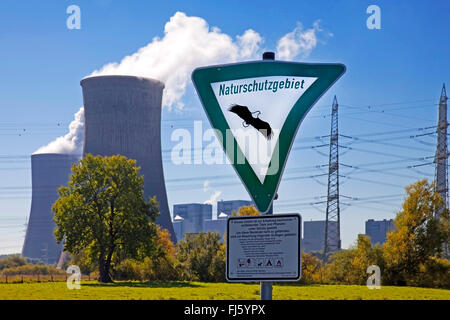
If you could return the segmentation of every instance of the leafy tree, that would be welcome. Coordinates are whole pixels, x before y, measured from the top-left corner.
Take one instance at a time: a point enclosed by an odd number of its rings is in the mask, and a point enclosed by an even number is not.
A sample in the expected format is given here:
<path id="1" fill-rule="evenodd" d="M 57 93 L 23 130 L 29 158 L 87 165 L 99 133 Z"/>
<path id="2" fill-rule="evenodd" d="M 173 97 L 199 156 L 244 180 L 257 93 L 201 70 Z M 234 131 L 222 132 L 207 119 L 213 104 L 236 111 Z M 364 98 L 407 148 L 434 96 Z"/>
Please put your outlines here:
<path id="1" fill-rule="evenodd" d="M 355 250 L 351 249 L 346 250 L 341 250 L 334 253 L 330 256 L 330 263 L 326 265 L 326 279 L 328 283 L 350 284 L 354 284 L 354 278 L 352 274 L 353 271 L 352 262 L 355 257 Z"/>
<path id="2" fill-rule="evenodd" d="M 415 279 L 419 277 L 421 270 L 429 261 L 430 257 L 440 257 L 443 253 L 443 245 L 448 242 L 448 210 L 442 209 L 443 200 L 435 190 L 434 183 L 430 184 L 424 179 L 406 187 L 407 197 L 404 202 L 401 210 L 397 215 L 394 222 L 395 230 L 388 234 L 388 238 L 384 246 L 384 256 L 386 261 L 387 273 L 390 282 L 396 284 L 414 284 Z M 440 218 L 435 218 L 435 212 L 441 210 Z"/>
<path id="3" fill-rule="evenodd" d="M 307 284 L 322 283 L 323 279 L 323 264 L 321 260 L 317 257 L 310 253 L 302 253 L 302 258 L 301 262 L 302 272 L 300 282 L 302 284 Z"/>
<path id="4" fill-rule="evenodd" d="M 361 285 L 366 283 L 368 276 L 366 272 L 369 265 L 378 265 L 382 271 L 384 267 L 382 248 L 378 245 L 372 247 L 369 237 L 368 237 L 359 233 L 356 245 L 347 250 L 342 250 L 335 253 L 331 256 L 331 263 L 326 266 L 326 276 L 327 282 L 336 283 L 355 284 L 359 284 Z"/>
<path id="5" fill-rule="evenodd" d="M 155 198 L 145 201 L 143 194 L 143 177 L 138 175 L 139 169 L 135 160 L 130 160 L 120 155 L 105 157 L 88 155 L 72 167 L 72 173 L 68 186 L 64 186 L 58 189 L 59 198 L 53 206 L 54 220 L 56 224 L 55 235 L 58 242 L 64 241 L 64 250 L 72 254 L 80 254 L 84 249 L 90 258 L 98 263 L 100 282 L 112 282 L 110 271 L 111 265 L 114 255 L 119 255 L 123 258 L 132 258 L 141 259 L 151 254 L 154 249 L 154 244 L 156 237 L 156 229 L 154 220 L 159 213 L 158 204 Z"/>
<path id="6" fill-rule="evenodd" d="M 365 284 L 368 278 L 367 269 L 370 265 L 375 265 L 379 266 L 381 270 L 384 270 L 384 265 L 383 254 L 381 246 L 377 243 L 373 248 L 369 237 L 359 233 L 356 248 L 354 249 L 355 253 L 351 263 L 352 269 L 353 283 L 358 284 Z"/>
<path id="7" fill-rule="evenodd" d="M 170 239 L 170 235 L 168 231 L 157 226 L 157 234 L 156 249 L 153 255 L 144 259 L 143 266 L 143 278 L 150 280 L 179 280 L 181 273 L 176 264 L 176 251 L 174 246 Z"/>
<path id="8" fill-rule="evenodd" d="M 218 232 L 209 233 L 186 234 L 185 238 L 177 243 L 177 259 L 184 272 L 184 277 L 188 280 L 197 280 L 207 282 L 218 281 L 222 281 L 224 277 L 225 259 L 225 250 L 224 246 L 220 241 L 220 236 Z"/>
<path id="9" fill-rule="evenodd" d="M 176 268 L 175 257 L 175 248 L 170 240 L 170 235 L 167 230 L 157 226 L 157 239 L 155 245 L 155 249 L 151 256 L 145 257 L 143 261 L 139 261 L 134 259 L 125 259 L 118 262 L 113 269 L 114 277 L 121 280 L 156 280 L 160 281 L 165 280 L 179 280 L 180 276 L 180 271 Z"/>
<path id="10" fill-rule="evenodd" d="M 66 261 L 63 265 L 62 269 L 66 270 L 69 265 L 76 265 L 79 267 L 82 274 L 90 274 L 96 270 L 98 269 L 98 263 L 97 259 L 93 260 L 91 255 L 88 249 L 83 249 L 85 250 L 81 250 L 76 254 L 72 254 L 70 258 L 71 258 L 70 261 Z"/>
<path id="11" fill-rule="evenodd" d="M 237 213 L 234 210 L 232 214 L 234 216 L 245 216 L 260 215 L 260 212 L 252 205 L 248 206 L 244 206 L 240 207 Z"/>
<path id="12" fill-rule="evenodd" d="M 216 255 L 214 255 L 211 263 L 210 270 L 211 281 L 216 282 L 224 282 L 226 281 L 225 277 L 226 253 L 226 245 L 225 243 L 221 243 L 217 252 Z"/>

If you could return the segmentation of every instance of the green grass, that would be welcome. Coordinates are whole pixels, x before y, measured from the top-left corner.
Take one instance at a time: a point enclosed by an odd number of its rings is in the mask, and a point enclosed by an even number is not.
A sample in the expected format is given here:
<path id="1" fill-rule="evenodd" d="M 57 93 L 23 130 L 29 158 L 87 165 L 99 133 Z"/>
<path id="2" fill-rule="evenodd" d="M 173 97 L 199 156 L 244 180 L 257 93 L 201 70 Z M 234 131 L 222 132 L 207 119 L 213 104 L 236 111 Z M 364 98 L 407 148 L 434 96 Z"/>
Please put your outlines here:
<path id="1" fill-rule="evenodd" d="M 125 299 L 146 300 L 159 299 L 218 300 L 259 300 L 259 284 L 253 284 L 204 283 L 196 282 L 119 282 L 112 284 L 102 284 L 92 281 L 83 281 L 80 290 L 68 290 L 65 282 L 29 283 L 0 284 L 0 300 L 11 299 L 35 299 L 42 300 L 65 299 L 93 299 L 97 300 L 106 299 Z M 371 299 L 382 300 L 386 299 L 403 300 L 413 299 L 428 300 L 441 299 L 450 301 L 450 290 L 407 287 L 397 287 L 385 286 L 378 290 L 371 290 L 364 286 L 338 285 L 322 285 L 292 286 L 285 285 L 273 287 L 273 299 L 298 300 L 320 299 L 325 300 L 367 300 Z"/>

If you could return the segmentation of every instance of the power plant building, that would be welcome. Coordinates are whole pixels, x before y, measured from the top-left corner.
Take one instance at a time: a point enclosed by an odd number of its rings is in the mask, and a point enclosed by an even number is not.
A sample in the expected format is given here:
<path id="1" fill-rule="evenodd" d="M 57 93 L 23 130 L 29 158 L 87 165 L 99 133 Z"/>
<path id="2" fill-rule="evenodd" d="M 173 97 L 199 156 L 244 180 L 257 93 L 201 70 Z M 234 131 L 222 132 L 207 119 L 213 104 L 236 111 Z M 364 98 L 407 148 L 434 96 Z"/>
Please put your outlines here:
<path id="1" fill-rule="evenodd" d="M 388 220 L 384 219 L 379 221 L 372 219 L 368 219 L 365 224 L 365 233 L 371 240 L 372 245 L 378 244 L 382 245 L 386 241 L 387 237 L 387 233 L 394 229 L 394 223 L 393 219 Z"/>
<path id="2" fill-rule="evenodd" d="M 204 232 L 218 232 L 222 241 L 224 240 L 224 236 L 226 232 L 227 222 L 227 220 L 228 216 L 224 213 L 223 212 L 218 215 L 217 219 L 208 219 L 204 221 Z"/>
<path id="3" fill-rule="evenodd" d="M 179 216 L 175 216 L 172 222 L 173 224 L 174 231 L 176 235 L 177 241 L 179 241 L 183 238 L 185 234 L 184 223 L 184 218 L 183 218 Z"/>
<path id="4" fill-rule="evenodd" d="M 326 221 L 319 220 L 321 221 L 304 221 L 303 235 L 302 244 L 302 248 L 304 252 L 319 251 L 324 251 L 325 235 L 325 231 Z M 329 221 L 332 227 L 335 223 L 337 227 L 337 221 Z"/>
<path id="5" fill-rule="evenodd" d="M 173 214 L 175 218 L 182 217 L 183 228 L 182 237 L 187 233 L 195 233 L 204 232 L 204 221 L 208 219 L 212 219 L 212 205 L 208 204 L 190 203 L 192 204 L 178 204 L 173 206 Z M 178 218 L 178 222 L 180 219 Z"/>
<path id="6" fill-rule="evenodd" d="M 161 148 L 161 107 L 164 84 L 159 81 L 151 79 L 131 76 L 97 76 L 83 79 L 81 83 L 83 95 L 85 114 L 85 137 L 83 155 L 89 154 L 105 156 L 110 156 L 119 154 L 137 161 L 137 166 L 141 167 L 140 174 L 144 175 L 144 194 L 145 198 L 156 196 L 159 203 L 160 216 L 156 219 L 156 223 L 167 230 L 171 235 L 172 241 L 177 242 L 169 211 L 163 170 Z"/>
<path id="7" fill-rule="evenodd" d="M 30 214 L 23 247 L 22 254 L 25 257 L 40 259 L 43 263 L 52 264 L 58 261 L 62 248 L 62 244 L 57 244 L 54 234 L 55 224 L 53 220 L 52 206 L 58 198 L 58 188 L 68 183 L 71 172 L 71 166 L 80 159 L 80 155 L 60 154 L 35 154 L 31 156 L 32 180 L 32 198 Z"/>
<path id="8" fill-rule="evenodd" d="M 228 216 L 224 213 L 222 213 L 215 219 L 210 218 L 212 214 L 210 207 L 199 207 L 202 206 L 209 206 L 211 205 L 193 204 L 188 204 L 184 205 L 174 205 L 174 215 L 173 224 L 177 239 L 179 241 L 184 238 L 186 233 L 213 232 L 218 232 L 220 236 L 221 241 L 223 241 L 226 230 L 226 225 Z M 186 217 L 186 219 L 178 214 L 182 214 Z"/>
<path id="9" fill-rule="evenodd" d="M 218 201 L 217 204 L 217 216 L 218 216 L 222 213 L 224 213 L 229 216 L 231 216 L 233 211 L 238 212 L 239 208 L 243 207 L 244 206 L 248 206 L 253 205 L 253 201 L 243 200 L 230 200 L 226 201 Z"/>

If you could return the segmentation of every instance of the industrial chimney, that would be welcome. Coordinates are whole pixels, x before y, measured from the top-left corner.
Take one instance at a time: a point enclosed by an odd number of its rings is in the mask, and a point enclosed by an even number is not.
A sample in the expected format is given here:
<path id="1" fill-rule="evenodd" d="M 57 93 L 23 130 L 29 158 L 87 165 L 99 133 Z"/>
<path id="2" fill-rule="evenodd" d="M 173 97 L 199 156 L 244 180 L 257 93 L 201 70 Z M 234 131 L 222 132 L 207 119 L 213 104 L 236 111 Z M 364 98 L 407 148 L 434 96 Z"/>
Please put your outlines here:
<path id="1" fill-rule="evenodd" d="M 85 112 L 85 135 L 83 154 L 110 156 L 119 154 L 131 159 L 135 159 L 141 168 L 140 172 L 144 177 L 144 197 L 156 196 L 159 205 L 160 215 L 155 222 L 169 231 L 173 243 L 177 243 L 168 207 L 162 161 L 161 146 L 161 107 L 164 84 L 159 81 L 151 79 L 131 76 L 95 76 L 81 80 Z"/>
<path id="2" fill-rule="evenodd" d="M 36 258 L 47 264 L 51 264 L 56 263 L 59 258 L 62 248 L 62 244 L 57 244 L 54 234 L 55 225 L 53 218 L 52 206 L 58 198 L 57 189 L 63 185 L 67 185 L 71 171 L 71 166 L 80 159 L 80 155 L 64 154 L 35 154 L 31 156 L 32 174 L 32 196 L 31 209 L 22 253 L 23 257 Z"/>

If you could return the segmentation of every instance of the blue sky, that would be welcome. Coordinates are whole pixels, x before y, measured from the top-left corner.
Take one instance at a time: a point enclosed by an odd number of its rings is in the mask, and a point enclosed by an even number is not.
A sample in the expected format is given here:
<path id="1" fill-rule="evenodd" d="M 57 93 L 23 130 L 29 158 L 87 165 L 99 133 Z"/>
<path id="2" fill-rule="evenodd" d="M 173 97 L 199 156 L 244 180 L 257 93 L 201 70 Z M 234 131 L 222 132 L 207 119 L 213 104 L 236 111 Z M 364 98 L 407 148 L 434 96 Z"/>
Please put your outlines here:
<path id="1" fill-rule="evenodd" d="M 314 138 L 329 134 L 331 101 L 335 94 L 340 104 L 339 129 L 341 134 L 361 139 L 341 138 L 340 144 L 351 148 L 341 148 L 342 176 L 341 194 L 351 198 L 342 198 L 341 232 L 344 248 L 353 243 L 358 233 L 364 233 L 364 220 L 392 218 L 401 205 L 405 186 L 422 177 L 433 178 L 434 168 L 429 159 L 420 161 L 414 159 L 433 156 L 435 139 L 433 128 L 422 129 L 436 125 L 438 101 L 442 83 L 449 83 L 449 45 L 447 33 L 450 4 L 446 1 L 213 1 L 116 1 L 110 0 L 80 1 L 13 1 L 5 0 L 0 8 L 0 37 L 2 45 L 0 52 L 0 92 L 2 97 L 0 116 L 0 253 L 20 252 L 24 236 L 23 227 L 30 210 L 31 185 L 30 156 L 36 149 L 65 134 L 74 114 L 83 104 L 79 80 L 110 62 L 117 62 L 151 42 L 154 37 L 164 38 L 164 26 L 177 11 L 204 19 L 212 27 L 217 27 L 234 41 L 248 29 L 252 29 L 264 39 L 257 52 L 275 51 L 280 38 L 291 32 L 301 23 L 305 32 L 317 22 L 321 31 L 315 32 L 317 42 L 307 55 L 299 54 L 292 61 L 319 62 L 339 62 L 347 65 L 347 72 L 320 100 L 304 120 L 296 138 L 279 190 L 280 197 L 275 204 L 275 212 L 300 212 L 305 220 L 325 219 L 324 204 L 309 204 L 322 201 L 326 193 L 326 176 L 311 178 L 307 176 L 326 173 L 326 167 L 315 168 L 327 163 L 328 148 L 310 148 L 328 141 Z M 201 120 L 204 130 L 210 127 L 192 85 L 187 82 L 187 89 L 180 100 L 184 108 L 163 109 L 162 142 L 164 155 L 169 203 L 203 202 L 220 191 L 219 199 L 249 199 L 248 195 L 230 166 L 176 166 L 170 162 L 170 150 L 176 143 L 170 139 L 174 127 L 192 130 L 194 120 Z M 76 3 L 81 9 L 81 30 L 67 30 L 66 25 L 66 7 Z M 366 26 L 366 8 L 373 3 L 381 8 L 381 30 L 369 30 Z M 416 138 L 409 138 L 422 132 L 432 134 Z M 204 192 L 204 182 L 209 180 L 209 188 Z M 211 178 L 219 174 L 228 177 L 221 179 Z M 187 179 L 181 183 L 173 179 Z"/>

